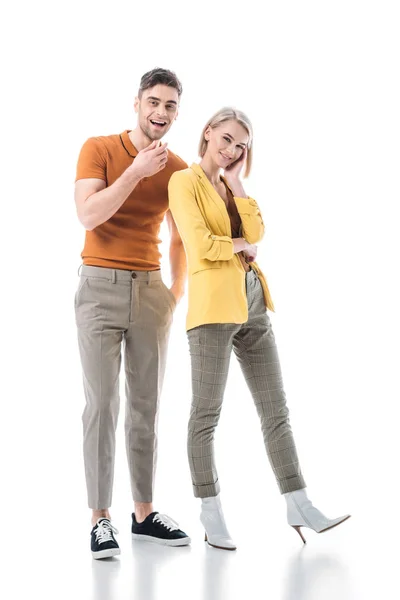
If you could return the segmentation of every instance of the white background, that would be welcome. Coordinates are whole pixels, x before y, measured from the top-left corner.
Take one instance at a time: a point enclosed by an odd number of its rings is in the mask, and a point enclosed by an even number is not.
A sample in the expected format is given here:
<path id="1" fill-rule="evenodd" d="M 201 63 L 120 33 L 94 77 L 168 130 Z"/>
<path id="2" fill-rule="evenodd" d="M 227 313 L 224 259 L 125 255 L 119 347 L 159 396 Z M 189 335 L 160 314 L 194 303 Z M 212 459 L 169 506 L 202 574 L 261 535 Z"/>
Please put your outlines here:
<path id="1" fill-rule="evenodd" d="M 275 598 L 299 599 L 396 597 L 398 587 L 399 399 L 399 181 L 400 97 L 399 74 L 399 4 L 394 1 L 307 1 L 203 3 L 74 1 L 68 3 L 20 2 L 2 9 L 1 169 L 2 173 L 2 295 L 1 530 L 2 578 L 7 598 L 40 597 L 120 600 Z M 245 189 L 259 201 L 268 230 L 257 260 L 266 274 L 276 306 L 272 319 L 281 359 L 292 424 L 310 497 L 330 517 L 351 511 L 352 519 L 321 537 L 306 531 L 309 543 L 306 548 L 285 522 L 285 509 L 267 461 L 255 409 L 234 357 L 216 443 L 225 515 L 239 551 L 230 554 L 205 547 L 198 518 L 199 502 L 193 498 L 186 456 L 186 426 L 190 402 L 190 364 L 184 327 L 186 308 L 185 299 L 176 312 L 160 416 L 159 459 L 155 507 L 176 519 L 193 538 L 192 548 L 172 549 L 133 544 L 129 536 L 131 502 L 123 437 L 123 402 L 119 426 L 113 519 L 120 532 L 121 558 L 92 564 L 89 548 L 90 526 L 81 453 L 81 415 L 84 403 L 73 310 L 84 232 L 75 215 L 73 192 L 76 160 L 82 143 L 90 136 L 116 133 L 135 126 L 133 102 L 142 73 L 156 66 L 173 69 L 184 86 L 179 118 L 167 137 L 171 149 L 189 162 L 195 161 L 199 135 L 206 120 L 221 106 L 232 105 L 248 113 L 255 129 L 254 169 Z M 167 231 L 163 227 L 163 273 L 169 281 Z"/>

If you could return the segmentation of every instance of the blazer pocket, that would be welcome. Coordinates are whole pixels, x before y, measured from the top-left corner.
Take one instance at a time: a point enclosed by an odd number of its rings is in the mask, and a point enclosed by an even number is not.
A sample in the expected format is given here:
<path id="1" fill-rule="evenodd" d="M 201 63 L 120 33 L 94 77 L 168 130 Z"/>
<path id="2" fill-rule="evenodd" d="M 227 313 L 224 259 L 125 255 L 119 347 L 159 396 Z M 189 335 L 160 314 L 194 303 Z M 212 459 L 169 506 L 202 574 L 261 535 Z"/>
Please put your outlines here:
<path id="1" fill-rule="evenodd" d="M 196 265 L 195 269 L 192 271 L 191 275 L 197 274 L 197 273 L 212 269 L 220 269 L 223 261 L 214 261 L 202 260 L 200 264 Z"/>

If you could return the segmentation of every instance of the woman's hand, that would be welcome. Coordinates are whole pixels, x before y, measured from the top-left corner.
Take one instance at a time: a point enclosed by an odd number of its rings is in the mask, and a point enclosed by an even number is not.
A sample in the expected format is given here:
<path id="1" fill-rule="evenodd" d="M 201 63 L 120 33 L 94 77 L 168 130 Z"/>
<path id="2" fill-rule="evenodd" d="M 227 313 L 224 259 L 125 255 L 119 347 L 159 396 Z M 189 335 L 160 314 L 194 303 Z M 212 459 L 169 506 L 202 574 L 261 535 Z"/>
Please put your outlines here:
<path id="1" fill-rule="evenodd" d="M 235 182 L 239 181 L 241 172 L 246 161 L 247 157 L 247 146 L 243 151 L 243 152 L 240 158 L 230 165 L 224 170 L 224 176 L 228 182 Z"/>
<path id="2" fill-rule="evenodd" d="M 247 148 L 245 148 L 243 152 L 241 157 L 231 165 L 224 170 L 224 176 L 228 184 L 231 189 L 234 196 L 244 198 L 248 197 L 246 194 L 240 179 L 240 174 L 247 158 Z"/>
<path id="3" fill-rule="evenodd" d="M 233 238 L 232 240 L 234 248 L 234 253 L 242 252 L 247 260 L 249 262 L 253 262 L 257 255 L 257 246 L 250 244 L 243 238 Z"/>
<path id="4" fill-rule="evenodd" d="M 249 244 L 243 252 L 244 255 L 247 260 L 247 262 L 252 262 L 256 259 L 257 253 L 257 247 L 258 246 Z"/>

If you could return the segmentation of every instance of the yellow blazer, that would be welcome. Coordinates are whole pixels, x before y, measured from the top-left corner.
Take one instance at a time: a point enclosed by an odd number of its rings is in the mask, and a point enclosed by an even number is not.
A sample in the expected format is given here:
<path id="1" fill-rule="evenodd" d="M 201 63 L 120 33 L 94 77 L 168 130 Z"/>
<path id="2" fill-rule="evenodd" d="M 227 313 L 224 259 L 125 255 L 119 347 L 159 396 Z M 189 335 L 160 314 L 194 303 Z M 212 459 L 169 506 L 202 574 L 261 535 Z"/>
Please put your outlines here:
<path id="1" fill-rule="evenodd" d="M 188 279 L 189 293 L 186 326 L 188 330 L 200 325 L 214 323 L 245 323 L 248 319 L 248 310 L 245 281 L 245 271 L 239 257 L 234 252 L 230 220 L 225 203 L 206 176 L 199 164 L 193 164 L 190 168 L 175 172 L 171 177 L 169 183 L 169 206 L 184 244 L 188 265 Z M 254 199 L 233 197 L 243 224 L 241 234 L 250 244 L 257 244 L 264 237 L 264 225 L 258 205 Z M 255 262 L 250 264 L 257 274 L 262 284 L 266 306 L 273 311 L 274 307 L 265 277 Z"/>

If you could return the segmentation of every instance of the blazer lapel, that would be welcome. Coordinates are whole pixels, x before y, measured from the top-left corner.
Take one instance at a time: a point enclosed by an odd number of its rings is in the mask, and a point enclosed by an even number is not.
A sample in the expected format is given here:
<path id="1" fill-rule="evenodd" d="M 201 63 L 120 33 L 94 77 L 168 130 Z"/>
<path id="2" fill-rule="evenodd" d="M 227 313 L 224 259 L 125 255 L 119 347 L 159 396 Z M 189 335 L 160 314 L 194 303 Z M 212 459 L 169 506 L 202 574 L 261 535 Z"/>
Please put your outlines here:
<path id="1" fill-rule="evenodd" d="M 190 168 L 196 173 L 198 183 L 205 194 L 212 203 L 213 211 L 213 215 L 216 221 L 220 223 L 221 228 L 225 235 L 231 236 L 231 224 L 225 203 L 218 193 L 214 188 L 199 164 L 193 163 Z"/>

